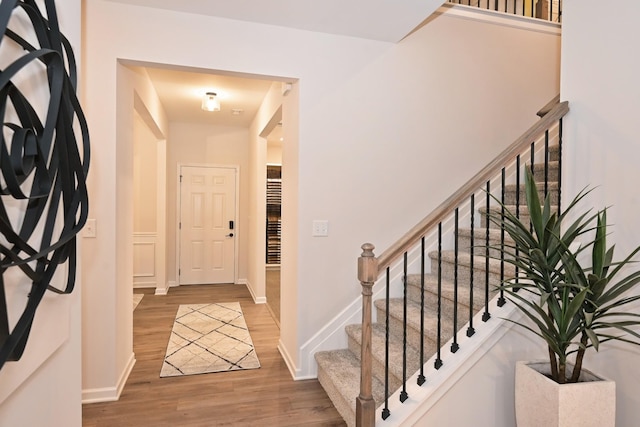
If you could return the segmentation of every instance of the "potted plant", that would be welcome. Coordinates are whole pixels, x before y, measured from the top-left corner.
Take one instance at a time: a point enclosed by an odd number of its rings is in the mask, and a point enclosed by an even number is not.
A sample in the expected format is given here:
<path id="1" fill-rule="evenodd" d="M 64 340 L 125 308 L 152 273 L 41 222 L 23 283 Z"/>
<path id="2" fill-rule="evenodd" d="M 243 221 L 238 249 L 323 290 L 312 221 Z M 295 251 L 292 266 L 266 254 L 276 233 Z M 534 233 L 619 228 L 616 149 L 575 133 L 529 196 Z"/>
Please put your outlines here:
<path id="1" fill-rule="evenodd" d="M 504 213 L 489 213 L 489 219 L 504 229 L 512 241 L 493 248 L 499 251 L 504 261 L 516 267 L 517 277 L 504 281 L 499 287 L 524 315 L 522 320 L 513 322 L 542 339 L 548 348 L 549 361 L 534 363 L 519 363 L 516 368 L 516 413 L 519 427 L 532 426 L 615 425 L 615 384 L 610 381 L 597 381 L 597 377 L 582 369 L 585 353 L 591 349 L 598 350 L 603 343 L 614 340 L 639 345 L 640 334 L 632 329 L 640 323 L 640 314 L 629 311 L 631 304 L 640 299 L 640 295 L 628 292 L 640 282 L 640 271 L 629 271 L 629 266 L 640 249 L 636 248 L 623 261 L 613 262 L 614 247 L 607 247 L 606 209 L 594 213 L 590 211 L 576 212 L 578 204 L 589 192 L 583 190 L 560 215 L 553 210 L 548 196 L 541 202 L 533 175 L 527 168 L 525 180 L 525 196 L 530 218 L 522 221 L 504 206 Z M 594 387 L 603 389 L 604 396 L 595 396 L 590 402 L 588 396 L 580 396 L 581 390 Z M 532 404 L 534 420 L 523 420 L 525 410 Z M 534 391 L 540 391 L 545 402 L 537 403 L 532 401 Z M 535 377 L 533 384 L 523 384 L 522 374 Z M 580 400 L 574 404 L 561 401 L 573 396 Z M 518 395 L 518 389 L 524 389 L 526 396 Z M 588 409 L 593 409 L 598 415 L 591 415 Z M 531 369 L 545 372 L 541 376 Z M 558 414 L 553 414 L 553 408 L 557 408 Z M 603 405 L 613 406 L 606 410 Z"/>

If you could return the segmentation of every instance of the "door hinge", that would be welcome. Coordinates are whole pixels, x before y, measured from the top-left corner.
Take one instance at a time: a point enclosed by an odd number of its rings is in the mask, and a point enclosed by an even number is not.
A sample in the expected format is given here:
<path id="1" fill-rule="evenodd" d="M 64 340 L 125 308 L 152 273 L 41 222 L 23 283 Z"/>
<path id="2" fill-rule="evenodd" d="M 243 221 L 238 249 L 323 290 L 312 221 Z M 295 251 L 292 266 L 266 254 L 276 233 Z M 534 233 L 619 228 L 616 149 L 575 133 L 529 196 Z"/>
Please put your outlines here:
<path id="1" fill-rule="evenodd" d="M 182 182 L 182 180 L 183 176 L 181 174 L 180 176 L 180 182 Z"/>
<path id="2" fill-rule="evenodd" d="M 179 269 L 179 273 L 178 271 L 179 277 L 181 274 L 181 269 Z"/>
<path id="3" fill-rule="evenodd" d="M 181 231 L 181 221 L 179 224 L 179 228 Z"/>

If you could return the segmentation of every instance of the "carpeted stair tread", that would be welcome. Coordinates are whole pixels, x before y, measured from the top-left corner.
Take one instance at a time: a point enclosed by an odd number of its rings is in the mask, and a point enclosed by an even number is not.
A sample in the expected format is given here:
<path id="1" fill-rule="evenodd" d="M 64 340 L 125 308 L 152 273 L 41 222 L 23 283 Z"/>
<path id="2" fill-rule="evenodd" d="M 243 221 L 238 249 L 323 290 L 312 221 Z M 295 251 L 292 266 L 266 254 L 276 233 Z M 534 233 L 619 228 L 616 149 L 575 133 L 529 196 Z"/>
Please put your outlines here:
<path id="1" fill-rule="evenodd" d="M 518 187 L 514 184 L 506 184 L 505 187 L 505 196 L 504 205 L 516 205 L 516 191 Z M 547 191 L 550 195 L 552 204 L 557 204 L 558 198 L 558 190 L 559 186 L 557 181 L 549 181 L 547 184 Z M 519 187 L 519 202 L 521 205 L 525 203 L 525 187 L 523 183 Z M 537 183 L 540 197 L 542 201 L 544 198 L 544 183 Z"/>
<path id="2" fill-rule="evenodd" d="M 480 256 L 486 256 L 487 232 L 488 230 L 489 256 L 492 258 L 500 258 L 500 252 L 497 248 L 500 246 L 502 238 L 502 230 L 499 228 L 490 228 L 487 230 L 485 226 L 481 228 L 474 228 L 473 233 L 470 228 L 460 228 L 458 233 L 459 251 L 464 252 L 470 252 L 471 240 L 471 235 L 473 238 L 474 254 Z M 513 240 L 506 231 L 504 234 L 504 241 L 506 246 L 513 245 Z"/>
<path id="3" fill-rule="evenodd" d="M 372 323 L 372 344 L 373 374 L 382 381 L 384 381 L 385 351 L 385 346 L 386 326 L 382 323 Z M 355 354 L 356 358 L 360 359 L 360 349 L 362 338 L 362 324 L 352 324 L 345 327 L 349 340 L 349 349 Z M 420 354 L 419 349 L 407 344 L 407 377 L 416 372 L 420 367 Z M 392 361 L 402 361 L 403 355 L 403 342 L 402 338 L 390 334 L 389 345 L 389 359 Z M 401 386 L 403 374 L 402 369 L 402 363 L 390 363 L 389 369 L 390 379 L 390 393 L 392 393 Z M 431 355 L 425 355 L 426 360 Z"/>
<path id="4" fill-rule="evenodd" d="M 421 303 L 419 299 L 421 284 L 420 274 L 411 274 L 407 276 L 407 283 L 410 288 L 409 294 L 411 299 L 418 304 Z M 440 291 L 443 303 L 453 303 L 455 296 L 455 286 L 453 282 L 446 280 L 442 280 L 440 286 Z M 431 274 L 425 274 L 424 289 L 425 293 L 435 295 L 435 299 L 429 299 L 437 304 L 438 284 L 438 279 L 437 275 Z M 458 303 L 468 309 L 470 305 L 471 298 L 469 286 L 458 284 Z M 474 307 L 480 307 L 484 304 L 485 296 L 484 290 L 474 286 Z M 496 292 L 495 286 L 490 286 L 490 299 Z M 435 309 L 437 306 L 433 304 L 424 303 L 429 307 Z"/>
<path id="5" fill-rule="evenodd" d="M 458 265 L 464 267 L 458 269 L 460 270 L 464 269 L 468 270 L 471 265 L 471 257 L 469 253 L 464 251 L 458 251 Z M 473 264 L 474 270 L 484 272 L 486 269 L 486 257 L 478 255 L 473 255 Z M 500 276 L 502 267 L 499 259 L 489 257 L 489 272 Z M 446 250 L 441 252 L 441 262 L 452 264 L 455 262 L 455 252 L 451 250 Z M 506 278 L 510 277 L 515 274 L 515 270 L 512 265 L 505 263 L 504 268 Z M 436 251 L 429 252 L 429 256 L 434 264 L 436 265 L 435 270 L 437 271 L 438 252 Z M 447 278 L 450 280 L 453 278 Z"/>
<path id="6" fill-rule="evenodd" d="M 360 361 L 347 349 L 339 349 L 341 350 L 323 351 L 315 353 L 315 359 L 318 365 L 318 379 L 332 401 L 338 411 L 350 427 L 355 426 L 355 403 L 360 391 Z M 372 394 L 377 407 L 384 401 L 384 386 L 375 376 L 372 380 Z"/>
<path id="7" fill-rule="evenodd" d="M 560 169 L 560 163 L 556 160 L 548 161 L 546 172 L 548 181 L 557 181 L 558 177 L 558 173 Z M 542 182 L 545 177 L 545 165 L 542 161 L 541 163 L 535 163 L 533 166 L 533 170 L 536 181 Z"/>
<path id="8" fill-rule="evenodd" d="M 437 339 L 437 327 L 438 325 L 437 312 L 431 309 L 425 308 L 424 317 L 424 337 L 434 343 Z M 420 320 L 421 314 L 420 309 L 420 305 L 412 301 L 407 301 L 407 327 L 418 335 L 420 332 Z M 391 319 L 401 323 L 403 322 L 404 310 L 404 303 L 402 298 L 389 298 L 389 314 Z M 452 321 L 444 317 L 441 320 L 441 327 L 442 331 L 450 331 L 452 327 Z M 385 300 L 376 300 L 374 303 L 375 307 L 382 312 L 386 312 Z M 419 342 L 416 340 L 409 341 L 412 346 L 419 348 Z M 451 336 L 450 333 L 447 338 L 442 340 L 443 342 Z M 384 320 L 378 317 L 379 321 L 383 322 Z"/>

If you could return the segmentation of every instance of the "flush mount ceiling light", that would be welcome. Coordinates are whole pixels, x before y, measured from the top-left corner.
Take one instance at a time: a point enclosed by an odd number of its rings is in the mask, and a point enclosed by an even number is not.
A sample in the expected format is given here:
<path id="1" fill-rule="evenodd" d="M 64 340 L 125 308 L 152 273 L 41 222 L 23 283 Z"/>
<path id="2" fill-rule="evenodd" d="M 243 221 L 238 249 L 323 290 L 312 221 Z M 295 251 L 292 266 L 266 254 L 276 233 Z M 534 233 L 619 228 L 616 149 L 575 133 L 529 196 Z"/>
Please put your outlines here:
<path id="1" fill-rule="evenodd" d="M 218 95 L 214 92 L 206 92 L 202 100 L 201 108 L 206 111 L 220 111 L 220 104 L 216 97 Z"/>

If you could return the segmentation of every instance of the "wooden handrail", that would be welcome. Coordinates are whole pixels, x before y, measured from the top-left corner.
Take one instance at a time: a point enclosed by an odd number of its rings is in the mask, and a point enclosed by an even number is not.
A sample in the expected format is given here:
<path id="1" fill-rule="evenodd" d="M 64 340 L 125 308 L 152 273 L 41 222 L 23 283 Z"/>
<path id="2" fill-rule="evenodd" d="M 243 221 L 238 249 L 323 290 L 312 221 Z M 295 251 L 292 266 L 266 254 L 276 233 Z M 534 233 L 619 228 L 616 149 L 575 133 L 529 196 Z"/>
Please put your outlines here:
<path id="1" fill-rule="evenodd" d="M 447 217 L 456 207 L 464 202 L 469 197 L 471 193 L 482 187 L 485 183 L 499 172 L 506 162 L 510 161 L 526 148 L 532 141 L 549 128 L 569 111 L 568 102 L 564 101 L 558 104 L 499 155 L 458 190 L 396 242 L 393 244 L 378 257 L 378 276 L 397 259 L 421 239 L 429 230 Z"/>
<path id="2" fill-rule="evenodd" d="M 559 102 L 560 100 L 560 94 L 558 94 L 550 101 L 544 106 L 536 113 L 537 116 L 542 117 L 549 113 Z"/>

